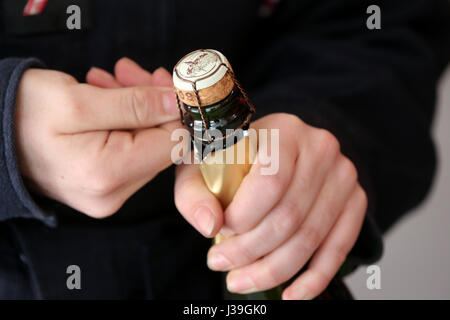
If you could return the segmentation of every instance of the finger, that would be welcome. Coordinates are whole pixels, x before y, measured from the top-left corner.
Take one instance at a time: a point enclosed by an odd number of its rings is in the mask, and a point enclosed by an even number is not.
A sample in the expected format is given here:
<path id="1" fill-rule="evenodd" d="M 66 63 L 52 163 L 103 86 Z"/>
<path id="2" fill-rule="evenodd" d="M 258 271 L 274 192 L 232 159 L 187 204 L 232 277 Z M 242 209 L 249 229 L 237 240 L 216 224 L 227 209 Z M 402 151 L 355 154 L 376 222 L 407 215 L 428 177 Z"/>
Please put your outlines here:
<path id="1" fill-rule="evenodd" d="M 310 210 L 320 191 L 328 171 L 334 164 L 339 154 L 339 146 L 336 139 L 333 143 L 321 144 L 318 137 L 312 137 L 303 144 L 297 162 L 294 176 L 284 197 L 280 200 L 266 217 L 256 227 L 249 231 L 231 238 L 212 247 L 208 254 L 208 266 L 214 270 L 226 270 L 247 265 L 272 251 L 289 238 L 303 221 Z M 215 257 L 216 253 L 226 257 L 229 265 L 219 264 L 226 260 L 222 258 L 216 262 Z M 314 131 L 313 134 L 320 133 L 320 131 Z M 256 194 L 260 195 L 261 190 Z M 325 153 L 327 157 L 323 157 Z"/>
<path id="2" fill-rule="evenodd" d="M 226 210 L 225 214 L 226 228 L 236 233 L 243 233 L 248 231 L 255 227 L 270 211 L 280 199 L 287 188 L 292 178 L 292 173 L 294 170 L 296 157 L 294 149 L 287 149 L 281 146 L 281 149 L 290 154 L 280 158 L 280 164 L 278 172 L 273 175 L 262 175 L 260 172 L 262 166 L 259 162 L 254 164 L 248 174 L 242 182 L 232 201 Z"/>
<path id="3" fill-rule="evenodd" d="M 115 75 L 117 80 L 121 85 L 126 87 L 135 86 L 151 86 L 155 85 L 153 81 L 153 77 L 151 73 L 141 67 L 134 61 L 126 57 L 119 59 L 115 66 Z"/>
<path id="4" fill-rule="evenodd" d="M 160 67 L 153 72 L 153 85 L 158 86 L 165 86 L 172 87 L 173 85 L 172 77 L 170 73 L 165 69 L 161 67 Z"/>
<path id="5" fill-rule="evenodd" d="M 133 145 L 129 150 L 128 155 L 124 155 L 124 159 L 121 168 L 126 168 L 128 164 L 132 164 L 133 168 L 129 170 L 131 175 L 134 171 L 135 179 L 133 180 L 138 180 L 142 176 L 147 176 L 153 178 L 153 173 L 158 173 L 173 164 L 171 156 L 172 149 L 178 142 L 171 139 L 172 132 L 177 129 L 181 129 L 183 127 L 178 119 L 177 120 L 165 123 L 162 125 L 155 128 L 145 129 L 140 130 L 133 134 L 132 141 Z M 117 169 L 120 170 L 120 164 Z M 127 149 L 122 152 L 126 153 Z"/>
<path id="6" fill-rule="evenodd" d="M 106 71 L 99 68 L 93 67 L 87 72 L 86 77 L 86 81 L 87 83 L 98 87 L 105 88 L 120 88 L 121 84 L 117 81 L 116 80 L 113 75 L 112 75 Z"/>
<path id="7" fill-rule="evenodd" d="M 298 277 L 283 293 L 283 299 L 313 299 L 324 291 L 343 263 L 356 241 L 361 229 L 367 206 L 367 198 L 363 189 L 359 186 L 352 195 L 338 221 L 329 234 L 320 248 L 315 254 L 309 265 L 307 270 Z"/>
<path id="8" fill-rule="evenodd" d="M 284 282 L 291 278 L 306 263 L 329 232 L 356 185 L 356 170 L 351 162 L 345 157 L 341 156 L 341 160 L 336 162 L 336 168 L 330 172 L 320 193 L 305 221 L 289 240 L 270 254 L 250 265 L 239 269 L 232 270 L 228 275 L 228 286 L 230 291 L 235 292 L 248 292 L 265 290 L 271 288 Z"/>
<path id="9" fill-rule="evenodd" d="M 204 182 L 198 165 L 186 164 L 178 166 L 176 171 L 175 194 L 175 203 L 178 209 L 185 219 L 201 233 L 206 237 L 211 237 L 215 236 L 222 226 L 223 220 L 223 214 L 221 206 L 217 199 L 207 188 Z"/>
<path id="10" fill-rule="evenodd" d="M 243 233 L 248 231 L 255 227 L 270 211 L 283 196 L 292 178 L 298 154 L 298 147 L 291 147 L 298 144 L 297 140 L 292 138 L 286 131 L 280 128 L 279 141 L 274 142 L 279 144 L 277 155 L 277 150 L 270 150 L 272 143 L 270 134 L 267 135 L 268 141 L 259 141 L 259 144 L 266 143 L 270 157 L 278 157 L 279 164 L 278 171 L 270 175 L 264 175 L 261 173 L 264 166 L 261 160 L 261 147 L 258 156 L 258 161 L 252 167 L 250 171 L 243 180 L 232 201 L 225 211 L 225 228 L 235 233 Z M 263 129 L 265 124 L 255 124 L 260 125 Z M 282 125 L 280 122 L 278 129 Z M 278 126 L 278 124 L 273 125 Z"/>
<path id="11" fill-rule="evenodd" d="M 81 84 L 71 87 L 70 97 L 63 97 L 61 104 L 61 108 L 57 111 L 62 113 L 61 117 L 61 121 L 55 125 L 58 126 L 61 133 L 75 133 L 87 131 L 102 130 L 148 128 L 160 125 L 167 122 L 179 119 L 179 113 L 173 89 L 161 87 L 135 87 L 129 88 L 107 89 L 98 88 L 90 85 Z"/>
<path id="12" fill-rule="evenodd" d="M 171 141 L 171 132 L 182 125 L 177 121 L 173 121 L 161 127 L 140 130 L 135 133 L 128 131 L 122 131 L 116 130 L 108 132 L 103 141 L 98 141 L 98 151 L 90 152 L 86 159 L 91 162 L 87 166 L 91 172 L 88 174 L 96 180 L 93 184 L 107 185 L 108 193 L 115 191 L 115 187 L 120 187 L 130 185 L 144 178 L 148 181 L 153 178 L 156 174 L 170 166 L 172 164 L 171 155 L 171 151 L 177 142 Z"/>
<path id="13" fill-rule="evenodd" d="M 162 127 L 141 130 L 135 135 L 128 131 L 102 131 L 90 132 L 68 136 L 65 140 L 70 139 L 70 144 L 75 147 L 81 147 L 86 151 L 84 155 L 74 166 L 74 170 L 68 174 L 67 181 L 72 177 L 79 181 L 81 192 L 75 197 L 69 195 L 71 199 L 63 198 L 66 203 L 83 212 L 87 212 L 91 216 L 98 218 L 103 218 L 116 212 L 125 201 L 141 187 L 152 179 L 160 172 L 172 164 L 170 155 L 174 142 L 171 141 L 171 131 L 181 126 L 178 120 L 167 124 Z M 73 158 L 68 155 L 68 159 Z M 82 196 L 83 201 L 79 201 Z"/>

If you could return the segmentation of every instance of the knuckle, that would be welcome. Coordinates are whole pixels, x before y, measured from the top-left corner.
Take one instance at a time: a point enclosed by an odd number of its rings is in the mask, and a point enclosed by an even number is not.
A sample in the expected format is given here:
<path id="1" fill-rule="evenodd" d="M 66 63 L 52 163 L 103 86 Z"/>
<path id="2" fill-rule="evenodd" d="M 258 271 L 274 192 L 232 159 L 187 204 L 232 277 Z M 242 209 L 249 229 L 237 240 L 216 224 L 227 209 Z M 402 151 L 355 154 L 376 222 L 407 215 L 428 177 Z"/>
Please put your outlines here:
<path id="1" fill-rule="evenodd" d="M 98 165 L 94 165 L 85 170 L 83 182 L 84 188 L 90 194 L 94 196 L 101 197 L 105 196 L 110 194 L 118 188 L 120 184 L 114 173 Z"/>
<path id="2" fill-rule="evenodd" d="M 64 118 L 69 119 L 73 122 L 83 121 L 83 116 L 85 112 L 84 105 L 79 97 L 76 90 L 65 89 L 60 92 L 61 93 L 60 100 L 64 107 L 62 111 L 66 113 Z"/>
<path id="3" fill-rule="evenodd" d="M 293 114 L 285 113 L 280 113 L 280 117 L 283 122 L 287 122 L 293 126 L 299 126 L 303 123 L 302 122 L 299 117 Z"/>
<path id="4" fill-rule="evenodd" d="M 92 177 L 90 181 L 90 189 L 92 193 L 102 196 L 110 194 L 115 188 L 115 187 L 110 178 L 106 176 L 98 175 L 93 177 Z"/>
<path id="5" fill-rule="evenodd" d="M 238 234 L 242 234 L 251 230 L 253 226 L 253 220 L 252 222 L 248 222 L 247 216 L 244 212 L 244 214 L 240 214 L 241 213 L 239 210 L 239 214 L 235 214 L 238 211 L 229 211 L 227 212 L 226 213 L 226 222 L 228 227 L 234 232 Z"/>
<path id="6" fill-rule="evenodd" d="M 285 178 L 278 172 L 277 174 L 271 175 L 262 175 L 258 176 L 261 177 L 263 183 L 262 183 L 261 187 L 268 192 L 270 197 L 277 197 L 280 193 L 286 183 Z"/>
<path id="7" fill-rule="evenodd" d="M 294 184 L 295 182 L 295 188 L 296 188 L 302 192 L 307 192 L 312 189 L 313 182 L 312 179 L 314 177 L 309 177 L 301 170 L 300 169 L 298 179 L 295 179 Z"/>
<path id="8" fill-rule="evenodd" d="M 75 77 L 74 77 L 71 75 L 64 72 L 58 72 L 57 74 L 59 78 L 59 82 L 63 82 L 65 84 L 70 85 L 74 84 L 78 84 L 78 82 Z"/>
<path id="9" fill-rule="evenodd" d="M 303 121 L 297 116 L 293 114 L 279 112 L 281 113 L 276 113 L 272 114 L 269 116 L 271 119 L 271 123 L 276 127 L 282 128 L 284 127 L 295 128 L 299 127 L 303 125 Z"/>
<path id="10" fill-rule="evenodd" d="M 177 178 L 175 181 L 174 192 L 174 200 L 175 204 L 179 211 L 182 208 L 185 203 L 186 198 L 187 199 L 184 188 L 185 182 L 189 179 L 183 179 L 183 181 L 179 181 L 181 180 Z"/>
<path id="11" fill-rule="evenodd" d="M 322 270 L 316 269 L 309 269 L 308 272 L 310 272 L 312 276 L 313 281 L 308 281 L 303 284 L 308 293 L 309 292 L 314 294 L 318 294 L 321 292 L 326 289 L 332 278 L 321 271 Z"/>
<path id="12" fill-rule="evenodd" d="M 231 229 L 237 233 L 243 233 L 248 231 L 255 227 L 257 220 L 251 218 L 243 209 L 233 203 L 232 205 L 227 208 L 226 213 L 226 218 L 227 224 Z M 259 176 L 255 179 L 260 179 L 256 185 L 258 186 L 258 190 L 264 190 L 260 193 L 263 194 L 263 201 L 270 203 L 271 201 L 278 200 L 283 189 L 286 183 L 285 179 L 279 174 L 273 175 Z"/>
<path id="13" fill-rule="evenodd" d="M 301 249 L 305 250 L 307 252 L 312 252 L 316 250 L 316 249 L 319 245 L 321 240 L 321 236 L 319 231 L 317 227 L 309 226 L 311 227 L 306 227 L 303 231 L 303 236 L 300 243 Z"/>
<path id="14" fill-rule="evenodd" d="M 238 259 L 248 264 L 249 263 L 253 262 L 257 258 L 255 254 L 256 254 L 255 251 L 250 248 L 246 245 L 239 242 L 237 242 L 236 244 L 235 242 L 237 253 L 241 259 Z M 235 259 L 230 259 L 230 261 L 234 262 Z M 234 255 L 230 255 L 230 258 L 232 258 L 231 256 L 235 257 L 234 256 Z"/>
<path id="15" fill-rule="evenodd" d="M 198 185 L 198 179 L 193 176 L 187 176 L 180 179 L 176 179 L 175 183 L 174 196 L 174 201 L 177 208 L 180 212 L 187 211 L 192 211 L 199 205 L 196 202 L 198 197 L 194 192 L 193 194 L 194 187 Z"/>
<path id="16" fill-rule="evenodd" d="M 150 116 L 149 108 L 151 99 L 153 99 L 152 95 L 147 93 L 143 88 L 132 88 L 130 94 L 125 95 L 125 100 L 126 98 L 125 105 L 129 107 L 127 111 L 133 118 L 134 122 L 139 126 L 143 126 L 147 123 Z"/>
<path id="17" fill-rule="evenodd" d="M 357 181 L 358 177 L 357 169 L 356 168 L 352 161 L 348 158 L 344 156 L 343 156 L 340 162 L 339 171 L 339 178 L 340 182 L 345 183 L 345 182 L 349 183 L 353 183 Z"/>
<path id="18" fill-rule="evenodd" d="M 183 193 L 181 192 L 177 189 L 175 189 L 174 194 L 174 203 L 178 211 L 182 212 L 184 207 L 184 203 L 183 198 L 184 200 Z"/>
<path id="19" fill-rule="evenodd" d="M 273 222 L 273 230 L 275 234 L 285 234 L 293 232 L 298 226 L 298 223 L 302 214 L 296 202 L 292 201 L 288 201 L 282 205 L 278 214 L 274 217 Z"/>
<path id="20" fill-rule="evenodd" d="M 339 266 L 340 265 L 346 260 L 348 253 L 351 249 L 350 244 L 347 245 L 349 246 L 339 246 L 335 248 L 335 253 L 334 251 L 336 262 Z M 351 245 L 353 245 L 352 243 Z"/>
<path id="21" fill-rule="evenodd" d="M 320 158 L 329 157 L 333 157 L 337 155 L 340 151 L 340 146 L 339 142 L 335 136 L 329 131 L 324 129 L 317 129 L 313 142 L 314 146 L 313 146 L 317 156 Z"/>
<path id="22" fill-rule="evenodd" d="M 360 186 L 359 185 L 356 191 L 358 193 L 357 196 L 361 204 L 361 206 L 364 210 L 367 208 L 368 204 L 368 197 L 366 191 Z"/>
<path id="23" fill-rule="evenodd" d="M 278 268 L 270 264 L 265 264 L 264 267 L 263 275 L 262 279 L 264 279 L 265 284 L 261 283 L 263 280 L 258 281 L 254 281 L 254 282 L 257 286 L 259 288 L 263 290 L 271 288 L 276 286 L 288 280 L 288 276 L 283 272 L 281 268 Z"/>
<path id="24" fill-rule="evenodd" d="M 97 219 L 103 219 L 111 216 L 117 212 L 120 208 L 123 205 L 124 201 L 110 200 L 112 201 L 95 200 L 97 201 L 92 201 L 89 205 L 89 206 L 85 211 L 86 214 L 91 217 Z"/>

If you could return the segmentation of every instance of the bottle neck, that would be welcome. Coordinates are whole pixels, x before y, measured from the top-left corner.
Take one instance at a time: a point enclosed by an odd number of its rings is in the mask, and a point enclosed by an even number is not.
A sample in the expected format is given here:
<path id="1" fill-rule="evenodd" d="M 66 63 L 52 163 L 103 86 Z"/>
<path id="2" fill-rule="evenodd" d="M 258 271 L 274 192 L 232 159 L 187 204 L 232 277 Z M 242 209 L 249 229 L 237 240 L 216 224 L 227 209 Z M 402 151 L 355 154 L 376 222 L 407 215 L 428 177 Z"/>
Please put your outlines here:
<path id="1" fill-rule="evenodd" d="M 206 129 L 201 116 L 199 108 L 202 108 L 203 114 L 206 122 L 209 126 L 209 132 L 213 135 L 220 134 L 223 138 L 232 131 L 242 127 L 243 131 L 248 129 L 248 123 L 244 128 L 242 126 L 251 111 L 250 107 L 237 87 L 234 87 L 230 94 L 222 100 L 214 104 L 200 107 L 185 105 L 184 121 L 192 136 L 200 137 L 207 140 Z M 242 132 L 237 134 L 235 138 L 231 140 L 231 144 L 234 144 L 242 138 Z M 224 139 L 223 142 L 222 148 L 228 147 L 230 143 L 230 139 Z M 206 141 L 202 141 L 202 150 L 210 144 L 210 142 Z"/>

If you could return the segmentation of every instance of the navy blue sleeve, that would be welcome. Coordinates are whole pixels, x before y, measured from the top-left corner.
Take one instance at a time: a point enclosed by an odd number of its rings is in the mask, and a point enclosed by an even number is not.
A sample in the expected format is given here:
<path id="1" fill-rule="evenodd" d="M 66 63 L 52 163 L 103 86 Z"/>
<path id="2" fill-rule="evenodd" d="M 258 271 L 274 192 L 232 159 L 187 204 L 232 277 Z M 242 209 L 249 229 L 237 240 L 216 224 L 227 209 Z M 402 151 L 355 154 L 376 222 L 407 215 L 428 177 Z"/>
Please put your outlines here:
<path id="1" fill-rule="evenodd" d="M 56 222 L 55 218 L 51 213 L 45 212 L 36 204 L 25 187 L 18 168 L 15 150 L 14 118 L 16 95 L 21 78 L 26 69 L 32 67 L 42 67 L 41 61 L 33 58 L 26 59 L 20 58 L 9 58 L 0 60 L 0 113 L 1 117 L 0 126 L 1 135 L 0 150 L 0 221 L 16 218 L 26 218 L 37 219 L 49 226 L 55 226 Z"/>

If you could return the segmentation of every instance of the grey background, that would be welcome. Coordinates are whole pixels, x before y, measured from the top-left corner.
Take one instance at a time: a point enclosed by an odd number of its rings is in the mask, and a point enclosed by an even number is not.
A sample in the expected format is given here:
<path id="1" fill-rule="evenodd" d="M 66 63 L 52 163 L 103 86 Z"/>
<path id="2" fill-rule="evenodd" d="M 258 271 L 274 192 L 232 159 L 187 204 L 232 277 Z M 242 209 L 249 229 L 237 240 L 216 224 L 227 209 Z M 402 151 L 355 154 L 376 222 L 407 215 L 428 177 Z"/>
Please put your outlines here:
<path id="1" fill-rule="evenodd" d="M 450 299 L 450 68 L 448 68 L 439 86 L 439 98 L 433 133 L 438 151 L 439 166 L 431 192 L 423 203 L 395 226 L 385 237 L 385 250 L 383 258 L 377 264 L 381 269 L 381 290 L 369 290 L 366 286 L 366 281 L 369 276 L 366 272 L 366 267 L 362 267 L 348 277 L 346 281 L 355 297 L 359 299 Z"/>

